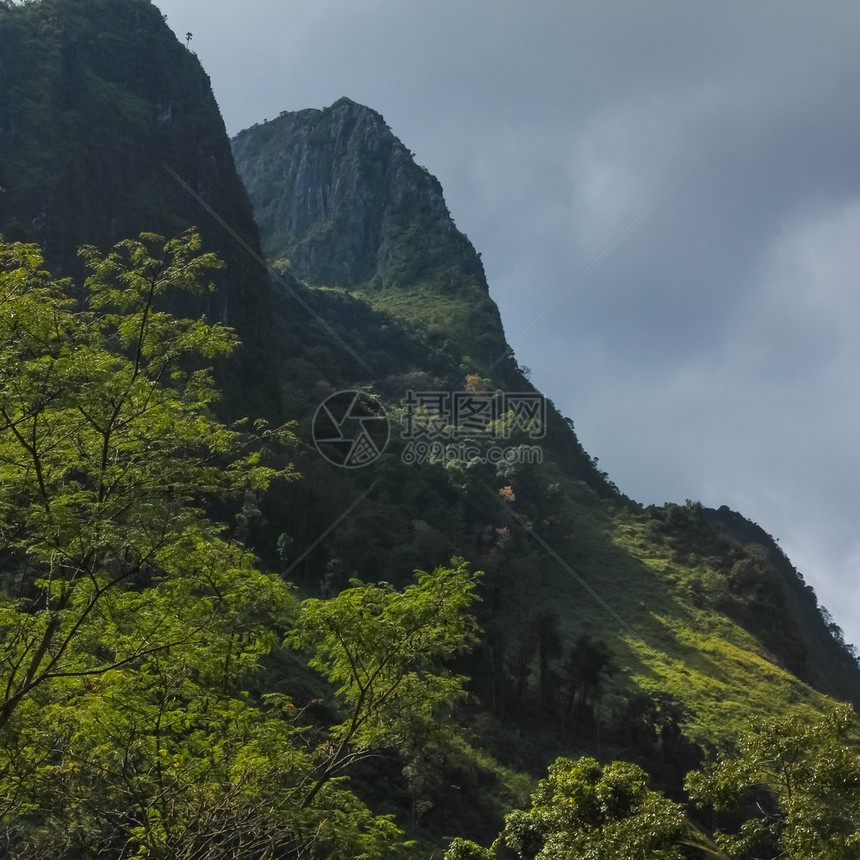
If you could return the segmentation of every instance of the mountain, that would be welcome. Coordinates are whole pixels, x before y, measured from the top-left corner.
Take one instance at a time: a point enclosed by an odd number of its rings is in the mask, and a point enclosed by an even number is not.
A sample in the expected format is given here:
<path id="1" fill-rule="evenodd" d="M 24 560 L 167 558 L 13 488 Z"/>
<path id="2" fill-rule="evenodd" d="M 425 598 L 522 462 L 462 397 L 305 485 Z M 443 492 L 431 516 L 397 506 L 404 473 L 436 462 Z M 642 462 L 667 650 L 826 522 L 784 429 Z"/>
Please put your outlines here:
<path id="1" fill-rule="evenodd" d="M 44 0 L 0 6 L 0 229 L 7 239 L 40 242 L 55 273 L 79 277 L 78 244 L 108 245 L 144 230 L 173 235 L 195 225 L 227 265 L 210 297 L 180 309 L 234 325 L 244 345 L 237 359 L 217 369 L 225 392 L 221 414 L 293 420 L 300 443 L 293 454 L 302 480 L 275 487 L 266 495 L 249 491 L 240 510 L 217 508 L 226 531 L 248 541 L 263 567 L 284 575 L 300 594 L 331 597 L 355 579 L 405 585 L 414 569 L 431 570 L 459 555 L 484 572 L 477 611 L 481 641 L 452 668 L 468 679 L 469 700 L 457 711 L 466 733 L 414 751 L 408 763 L 387 754 L 353 775 L 363 799 L 404 821 L 436 850 L 445 834 L 493 837 L 503 812 L 524 800 L 524 786 L 557 755 L 593 754 L 639 761 L 662 788 L 678 795 L 683 775 L 699 761 L 704 748 L 732 743 L 750 713 L 811 715 L 834 697 L 860 702 L 860 671 L 851 650 L 774 539 L 736 512 L 706 509 L 696 502 L 645 508 L 622 495 L 581 446 L 572 423 L 532 386 L 509 351 L 478 253 L 455 226 L 438 181 L 419 165 L 377 112 L 344 98 L 328 108 L 287 113 L 228 139 L 205 72 L 148 0 Z M 255 689 L 237 691 L 243 706 L 277 698 L 295 733 L 309 737 L 336 722 L 337 698 L 298 651 L 274 648 Z M 383 414 L 386 433 L 362 448 L 363 463 L 344 462 L 339 434 L 349 415 L 363 431 Z M 3 574 L 18 573 L 19 559 L 5 554 Z M 340 391 L 360 392 L 364 400 L 337 401 Z M 119 824 L 115 854 L 123 854 L 125 833 Z M 194 742 L 216 749 L 203 730 Z M 194 726 L 210 719 L 204 702 Z M 59 772 L 74 784 L 76 765 Z M 36 750 L 24 725 L 25 752 Z M 83 694 L 97 696 L 97 677 Z"/>
<path id="2" fill-rule="evenodd" d="M 194 55 L 176 40 L 157 8 L 146 0 L 47 0 L 33 4 L 0 6 L 0 233 L 10 240 L 35 241 L 43 248 L 48 266 L 58 274 L 81 274 L 76 248 L 86 243 L 104 248 L 145 231 L 172 236 L 196 225 L 206 244 L 226 262 L 225 272 L 215 278 L 217 290 L 189 310 L 236 326 L 245 344 L 237 369 L 223 369 L 222 378 L 234 397 L 258 411 L 272 403 L 271 374 L 260 374 L 268 359 L 262 347 L 270 339 L 271 291 L 265 269 L 252 256 L 260 253 L 258 233 L 244 187 L 236 173 L 224 125 L 207 76 Z M 221 223 L 237 234 L 253 253 L 242 247 Z"/>
<path id="3" fill-rule="evenodd" d="M 380 114 L 343 97 L 328 109 L 284 113 L 276 119 L 238 134 L 232 148 L 255 207 L 265 252 L 271 261 L 281 260 L 297 278 L 313 286 L 340 287 L 363 296 L 373 307 L 384 309 L 423 328 L 425 332 L 487 365 L 506 354 L 506 346 L 498 311 L 491 298 L 480 256 L 452 221 L 438 180 L 414 162 L 411 152 L 392 134 Z"/>
<path id="4" fill-rule="evenodd" d="M 322 318 L 335 295 L 341 309 L 329 313 L 341 336 L 361 354 L 373 349 L 375 374 L 353 363 L 352 372 L 329 380 L 326 367 L 317 367 L 320 378 L 339 386 L 372 387 L 389 407 L 395 436 L 384 459 L 385 491 L 370 498 L 377 511 L 356 514 L 356 542 L 334 535 L 305 574 L 310 582 L 346 565 L 360 575 L 368 568 L 396 577 L 392 561 L 422 563 L 416 545 L 455 548 L 492 573 L 484 651 L 470 668 L 481 696 L 504 713 L 539 711 L 540 688 L 558 681 L 563 668 L 552 649 L 564 652 L 583 634 L 609 642 L 626 680 L 614 682 L 617 695 L 630 696 L 630 688 L 672 694 L 687 709 L 691 734 L 703 741 L 725 736 L 743 712 L 789 708 L 794 701 L 818 702 L 818 692 L 860 701 L 860 672 L 849 648 L 822 617 L 814 595 L 769 535 L 734 512 L 706 510 L 696 503 L 645 509 L 621 495 L 581 448 L 572 426 L 548 404 L 542 464 L 490 468 L 456 458 L 404 469 L 403 412 L 408 390 L 422 386 L 450 392 L 467 389 L 471 373 L 487 390 L 534 391 L 510 357 L 477 253 L 454 225 L 437 180 L 420 167 L 377 112 L 343 97 L 327 109 L 292 112 L 239 133 L 233 140 L 233 153 L 256 212 L 266 254 L 285 274 L 298 279 Z M 337 470 L 305 490 L 305 512 L 322 485 L 346 486 Z M 490 496 L 509 484 L 516 499 L 506 509 Z M 502 546 L 482 544 L 489 530 L 510 530 Z M 385 341 L 396 328 L 400 345 Z"/>

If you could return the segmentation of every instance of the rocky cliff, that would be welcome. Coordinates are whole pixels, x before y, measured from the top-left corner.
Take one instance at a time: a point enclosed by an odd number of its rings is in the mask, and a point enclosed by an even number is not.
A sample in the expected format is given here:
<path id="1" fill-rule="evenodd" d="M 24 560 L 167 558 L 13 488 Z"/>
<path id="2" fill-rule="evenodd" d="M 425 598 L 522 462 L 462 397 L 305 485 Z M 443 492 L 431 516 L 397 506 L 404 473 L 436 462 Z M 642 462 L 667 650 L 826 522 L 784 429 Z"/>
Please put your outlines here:
<path id="1" fill-rule="evenodd" d="M 270 260 L 288 263 L 294 275 L 312 285 L 342 287 L 362 293 L 374 305 L 416 322 L 482 364 L 491 364 L 506 348 L 498 311 L 491 299 L 479 254 L 452 221 L 438 180 L 417 164 L 404 144 L 393 134 L 379 113 L 343 97 L 327 109 L 283 113 L 275 120 L 244 130 L 232 140 L 236 164 L 249 192 L 260 225 L 264 250 Z"/>

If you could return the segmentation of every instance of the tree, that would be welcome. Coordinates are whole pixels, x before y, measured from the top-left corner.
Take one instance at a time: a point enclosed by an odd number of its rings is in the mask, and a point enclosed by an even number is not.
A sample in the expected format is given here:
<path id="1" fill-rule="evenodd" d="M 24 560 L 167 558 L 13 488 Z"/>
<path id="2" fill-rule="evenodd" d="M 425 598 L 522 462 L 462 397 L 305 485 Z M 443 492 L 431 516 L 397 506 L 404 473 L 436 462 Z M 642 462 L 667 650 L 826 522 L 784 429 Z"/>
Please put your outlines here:
<path id="1" fill-rule="evenodd" d="M 330 600 L 308 600 L 303 603 L 297 628 L 290 643 L 311 652 L 310 665 L 334 685 L 347 717 L 331 729 L 321 759 L 301 803 L 310 807 L 320 790 L 339 773 L 374 750 L 389 748 L 408 751 L 416 736 L 429 741 L 441 710 L 464 696 L 463 678 L 450 673 L 443 663 L 476 642 L 478 627 L 468 611 L 475 599 L 476 576 L 462 559 L 454 559 L 450 568 L 437 568 L 431 573 L 416 571 L 416 582 L 399 591 L 388 583 L 368 584 L 354 580 L 351 587 Z"/>
<path id="2" fill-rule="evenodd" d="M 547 609 L 540 613 L 538 618 L 539 640 L 538 652 L 539 664 L 539 700 L 541 709 L 546 712 L 551 711 L 558 682 L 558 677 L 551 667 L 551 661 L 562 654 L 562 642 L 560 630 L 560 617 L 555 610 Z"/>
<path id="3" fill-rule="evenodd" d="M 794 860 L 847 860 L 860 856 L 860 758 L 856 745 L 857 719 L 850 705 L 834 705 L 812 720 L 797 716 L 753 718 L 748 731 L 740 739 L 736 753 L 720 755 L 716 761 L 687 777 L 687 788 L 693 798 L 718 810 L 741 810 L 746 818 L 734 831 L 717 834 L 717 842 L 736 857 L 790 858 Z"/>
<path id="4" fill-rule="evenodd" d="M 647 787 L 646 775 L 638 766 L 624 762 L 602 765 L 592 758 L 574 760 L 559 758 L 551 765 L 546 779 L 541 780 L 532 796 L 531 809 L 511 812 L 505 817 L 505 828 L 490 850 L 464 840 L 454 840 L 446 854 L 446 860 L 488 860 L 509 856 L 505 851 L 512 851 L 519 860 L 617 860 L 621 858 L 642 858 L 646 860 L 675 860 L 705 854 L 717 857 L 725 857 L 710 845 L 707 839 L 689 824 L 682 807 Z"/>
<path id="5" fill-rule="evenodd" d="M 619 747 L 623 755 L 646 769 L 657 786 L 674 800 L 683 796 L 683 783 L 685 775 L 702 763 L 702 749 L 684 733 L 684 727 L 691 719 L 682 702 L 669 692 L 653 691 L 638 691 L 627 698 L 621 707 L 616 709 L 607 733 Z"/>
<path id="6" fill-rule="evenodd" d="M 563 681 L 567 691 L 567 697 L 564 716 L 567 720 L 576 702 L 576 726 L 579 727 L 585 707 L 589 701 L 593 703 L 597 697 L 604 680 L 612 675 L 616 668 L 610 651 L 604 642 L 592 639 L 588 634 L 581 634 L 570 649 L 563 667 Z"/>
<path id="7" fill-rule="evenodd" d="M 398 841 L 399 831 L 388 816 L 377 817 L 343 785 L 326 785 L 312 809 L 302 809 L 297 799 L 316 769 L 317 753 L 306 741 L 300 715 L 286 696 L 253 697 L 246 691 L 262 655 L 278 646 L 298 610 L 285 582 L 258 569 L 255 558 L 208 513 L 214 508 L 262 492 L 273 479 L 293 477 L 281 448 L 293 438 L 287 428 L 225 427 L 210 415 L 216 393 L 204 363 L 229 353 L 237 343 L 231 331 L 203 320 L 178 319 L 163 309 L 172 292 L 204 289 L 206 272 L 220 263 L 190 234 L 167 241 L 152 235 L 121 243 L 107 255 L 84 249 L 90 274 L 83 288 L 51 279 L 35 246 L 0 244 L 0 776 L 0 854 L 14 858 L 140 857 L 215 860 L 237 857 L 378 857 Z"/>
<path id="8" fill-rule="evenodd" d="M 199 253 L 199 237 L 189 235 L 167 242 L 153 235 L 122 243 L 105 258 L 92 248 L 82 251 L 92 273 L 86 283 L 87 310 L 80 310 L 71 296 L 71 283 L 50 280 L 35 246 L 7 245 L 0 252 L 0 550 L 4 553 L 7 594 L 2 606 L 4 626 L 0 664 L 3 681 L 0 729 L 44 686 L 67 679 L 94 677 L 136 662 L 217 623 L 234 589 L 271 595 L 274 580 L 247 573 L 243 582 L 221 580 L 248 563 L 204 512 L 203 499 L 264 489 L 272 479 L 292 472 L 262 465 L 259 445 L 289 440 L 286 428 L 247 434 L 224 427 L 207 414 L 215 395 L 208 372 L 194 365 L 197 356 L 209 359 L 228 354 L 237 343 L 231 331 L 201 320 L 177 320 L 157 306 L 168 290 L 200 290 L 205 272 L 220 265 L 212 255 Z M 140 626 L 140 585 L 157 586 L 147 593 L 175 599 L 175 613 L 152 618 L 152 630 Z M 255 619 L 249 605 L 231 624 L 248 625 Z M 184 594 L 207 598 L 192 604 L 179 598 Z M 180 618 L 186 604 L 194 609 L 189 618 Z M 112 637 L 94 647 L 107 628 Z"/>

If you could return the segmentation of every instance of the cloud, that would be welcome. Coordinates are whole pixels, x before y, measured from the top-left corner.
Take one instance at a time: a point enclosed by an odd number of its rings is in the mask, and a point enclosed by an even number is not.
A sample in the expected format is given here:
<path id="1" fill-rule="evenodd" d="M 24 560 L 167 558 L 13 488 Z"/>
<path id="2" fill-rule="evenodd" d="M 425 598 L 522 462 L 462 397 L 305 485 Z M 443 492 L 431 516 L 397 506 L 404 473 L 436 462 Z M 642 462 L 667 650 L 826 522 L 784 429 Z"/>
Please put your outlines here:
<path id="1" fill-rule="evenodd" d="M 698 498 L 713 506 L 727 504 L 747 514 L 776 537 L 853 639 L 860 628 L 860 602 L 856 586 L 860 545 L 856 530 L 856 511 L 860 509 L 860 464 L 855 451 L 860 433 L 860 347 L 855 321 L 860 318 L 860 292 L 856 289 L 860 260 L 860 199 L 794 223 L 773 239 L 749 273 L 731 321 L 706 351 L 665 373 L 608 371 L 612 383 L 590 389 L 579 408 L 589 419 L 578 423 L 587 450 L 601 452 L 602 464 L 629 494 L 646 502 Z"/>

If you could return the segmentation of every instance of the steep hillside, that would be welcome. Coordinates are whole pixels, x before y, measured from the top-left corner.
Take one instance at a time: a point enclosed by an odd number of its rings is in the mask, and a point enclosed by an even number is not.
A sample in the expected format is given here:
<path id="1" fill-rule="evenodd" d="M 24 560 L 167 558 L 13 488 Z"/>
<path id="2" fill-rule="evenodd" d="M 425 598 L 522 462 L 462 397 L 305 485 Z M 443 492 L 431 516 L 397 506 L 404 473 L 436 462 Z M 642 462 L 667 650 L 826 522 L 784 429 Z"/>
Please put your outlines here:
<path id="1" fill-rule="evenodd" d="M 725 584 L 716 583 L 716 593 L 712 595 L 724 612 L 758 635 L 785 658 L 787 664 L 797 676 L 838 698 L 858 702 L 857 650 L 845 642 L 843 633 L 824 607 L 819 608 L 813 588 L 807 584 L 771 535 L 742 515 L 723 506 L 718 510 L 705 509 L 704 515 L 730 547 L 742 547 L 749 558 L 730 571 Z"/>
<path id="2" fill-rule="evenodd" d="M 265 271 L 210 213 L 214 212 L 253 249 L 259 249 L 258 234 L 244 188 L 236 173 L 224 127 L 208 78 L 194 55 L 178 42 L 155 6 L 146 0 L 46 0 L 33 4 L 0 6 L 0 233 L 8 239 L 39 242 L 52 271 L 74 275 L 83 271 L 75 252 L 83 243 L 105 247 L 146 230 L 172 236 L 194 225 L 201 230 L 207 247 L 218 252 L 227 268 L 217 279 L 217 290 L 192 309 L 233 325 L 241 332 L 245 345 L 238 375 L 231 371 L 227 380 L 232 394 L 257 410 L 271 408 L 273 375 L 259 373 L 268 360 L 263 346 L 269 338 L 271 292 Z"/>
<path id="3" fill-rule="evenodd" d="M 341 387 L 368 387 L 382 397 L 392 420 L 392 441 L 381 460 L 359 473 L 336 469 L 309 453 L 300 465 L 310 478 L 285 507 L 293 543 L 309 549 L 295 568 L 304 583 L 337 587 L 349 575 L 398 577 L 407 567 L 435 562 L 457 550 L 487 571 L 483 613 L 486 640 L 467 667 L 484 708 L 522 724 L 538 747 L 555 733 L 552 749 L 594 742 L 593 728 L 569 733 L 567 695 L 585 700 L 592 723 L 604 720 L 604 739 L 628 757 L 643 753 L 623 733 L 638 695 L 647 695 L 657 721 L 661 695 L 692 737 L 703 743 L 731 736 L 748 713 L 818 707 L 822 693 L 859 701 L 860 677 L 855 659 L 823 621 L 814 597 L 785 558 L 762 545 L 761 536 L 737 535 L 732 515 L 707 513 L 694 503 L 645 510 L 621 496 L 580 447 L 572 427 L 549 404 L 541 463 L 489 464 L 448 449 L 415 466 L 408 440 L 409 390 L 462 391 L 472 385 L 491 391 L 533 391 L 510 358 L 489 361 L 503 334 L 476 254 L 452 222 L 437 181 L 420 168 L 377 113 L 343 98 L 329 108 L 289 113 L 240 133 L 233 142 L 237 166 L 248 187 L 269 256 L 287 275 L 303 280 L 305 301 L 361 356 L 374 356 L 364 367 L 349 358 L 318 322 L 318 349 L 341 359 L 308 367 L 309 354 L 286 358 L 284 374 L 302 374 L 307 399 L 293 401 L 309 442 L 310 416 L 326 393 Z M 617 672 L 589 693 L 574 690 L 583 640 L 608 644 Z M 359 496 L 361 503 L 322 544 L 312 544 L 325 518 L 321 510 L 343 510 Z M 476 440 L 482 453 L 495 440 Z"/>

